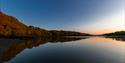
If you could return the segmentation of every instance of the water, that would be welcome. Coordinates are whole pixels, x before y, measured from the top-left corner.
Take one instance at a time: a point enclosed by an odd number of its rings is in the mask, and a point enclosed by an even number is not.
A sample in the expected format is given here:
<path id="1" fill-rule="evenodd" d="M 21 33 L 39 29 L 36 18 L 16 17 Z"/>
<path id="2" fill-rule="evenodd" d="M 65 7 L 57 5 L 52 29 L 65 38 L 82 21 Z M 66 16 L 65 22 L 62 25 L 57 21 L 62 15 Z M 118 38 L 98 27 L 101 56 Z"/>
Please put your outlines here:
<path id="1" fill-rule="evenodd" d="M 44 39 L 34 40 L 0 40 L 0 59 L 1 63 L 5 62 L 8 63 L 125 63 L 125 41 L 123 39 L 117 38 L 112 38 L 94 37 L 89 37 L 85 38 L 81 37 L 83 38 L 76 38 L 58 39 L 54 39 L 48 40 Z"/>

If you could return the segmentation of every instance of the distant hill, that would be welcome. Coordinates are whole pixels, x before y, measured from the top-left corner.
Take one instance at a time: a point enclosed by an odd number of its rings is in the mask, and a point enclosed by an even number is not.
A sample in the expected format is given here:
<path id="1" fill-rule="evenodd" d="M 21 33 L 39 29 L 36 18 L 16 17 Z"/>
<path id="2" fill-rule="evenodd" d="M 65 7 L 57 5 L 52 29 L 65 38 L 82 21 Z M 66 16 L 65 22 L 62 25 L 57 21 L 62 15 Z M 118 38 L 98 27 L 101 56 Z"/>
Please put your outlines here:
<path id="1" fill-rule="evenodd" d="M 125 31 L 118 31 L 116 32 L 108 33 L 106 34 L 102 34 L 105 36 L 114 36 L 125 37 Z"/>
<path id="2" fill-rule="evenodd" d="M 50 30 L 49 32 L 54 36 L 92 36 L 90 34 L 84 33 L 73 31 L 69 31 L 59 30 L 61 31 L 55 30 Z"/>
<path id="3" fill-rule="evenodd" d="M 125 41 L 125 31 L 116 31 L 118 32 L 114 32 L 101 35 L 102 36 L 104 36 L 106 38 L 110 38 L 115 40 L 122 41 L 122 42 Z"/>

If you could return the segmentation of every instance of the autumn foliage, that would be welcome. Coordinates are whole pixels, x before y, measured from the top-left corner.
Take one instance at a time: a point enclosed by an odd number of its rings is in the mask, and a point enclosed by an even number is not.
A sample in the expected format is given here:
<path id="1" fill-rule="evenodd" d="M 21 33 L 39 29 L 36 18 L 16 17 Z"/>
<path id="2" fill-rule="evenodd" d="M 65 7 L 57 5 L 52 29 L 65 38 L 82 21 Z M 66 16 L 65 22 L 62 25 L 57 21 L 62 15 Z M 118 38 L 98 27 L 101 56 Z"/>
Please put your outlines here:
<path id="1" fill-rule="evenodd" d="M 55 37 L 70 36 L 84 36 L 82 35 L 88 36 L 89 34 L 80 33 L 80 32 L 71 31 L 67 31 L 59 30 L 61 31 L 54 30 L 48 31 L 44 29 L 38 28 L 40 27 L 28 26 L 20 22 L 19 20 L 12 16 L 9 16 L 1 12 L 0 13 L 0 37 L 8 38 L 6 37 L 11 38 L 15 37 L 13 38 L 17 37 L 15 38 L 20 37 L 18 38 L 22 37 L 26 38 L 24 37 Z"/>
<path id="2" fill-rule="evenodd" d="M 50 34 L 47 30 L 41 29 L 37 27 L 32 26 L 28 26 L 20 22 L 19 20 L 12 16 L 9 16 L 1 12 L 0 13 L 0 37 L 32 37 L 43 36 L 41 37 L 45 36 L 43 37 L 51 35 Z"/>

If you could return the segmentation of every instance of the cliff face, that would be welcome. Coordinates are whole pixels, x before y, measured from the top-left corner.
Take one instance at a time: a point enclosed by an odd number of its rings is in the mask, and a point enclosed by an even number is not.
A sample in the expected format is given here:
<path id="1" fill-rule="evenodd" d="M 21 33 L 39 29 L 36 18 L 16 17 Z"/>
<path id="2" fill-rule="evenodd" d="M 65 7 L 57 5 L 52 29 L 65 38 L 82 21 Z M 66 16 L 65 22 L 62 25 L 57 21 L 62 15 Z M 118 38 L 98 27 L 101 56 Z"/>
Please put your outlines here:
<path id="1" fill-rule="evenodd" d="M 32 27 L 34 26 L 30 27 L 20 22 L 19 20 L 12 16 L 9 16 L 1 12 L 0 13 L 0 36 L 8 37 L 11 36 L 11 37 L 14 36 L 12 37 L 19 36 L 31 36 L 29 37 L 34 36 L 45 36 L 45 34 L 48 35 L 49 33 L 49 32 L 43 29 L 41 29 L 37 27 Z"/>

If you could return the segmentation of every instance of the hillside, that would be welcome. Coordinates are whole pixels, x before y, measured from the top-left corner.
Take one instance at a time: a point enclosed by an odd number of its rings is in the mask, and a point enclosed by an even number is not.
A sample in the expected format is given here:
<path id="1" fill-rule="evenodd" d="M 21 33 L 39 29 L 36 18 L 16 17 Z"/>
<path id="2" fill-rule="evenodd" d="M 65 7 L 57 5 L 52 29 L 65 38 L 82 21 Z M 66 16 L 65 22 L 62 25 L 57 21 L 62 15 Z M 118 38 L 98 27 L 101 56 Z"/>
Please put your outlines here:
<path id="1" fill-rule="evenodd" d="M 42 29 L 38 27 L 30 26 L 28 26 L 20 22 L 19 20 L 12 16 L 9 16 L 1 12 L 0 13 L 0 38 L 19 38 L 23 37 L 21 38 L 30 37 L 56 37 L 71 36 L 90 36 L 92 35 L 88 34 L 72 31 L 67 31 L 59 30 L 61 31 L 56 30 L 52 30 L 48 31 L 49 30 Z"/>
<path id="2" fill-rule="evenodd" d="M 41 36 L 45 36 L 49 35 L 49 32 L 43 29 L 41 29 L 37 27 L 32 26 L 28 26 L 20 22 L 19 20 L 12 16 L 9 16 L 1 12 L 0 13 L 0 37 L 28 37 Z"/>

